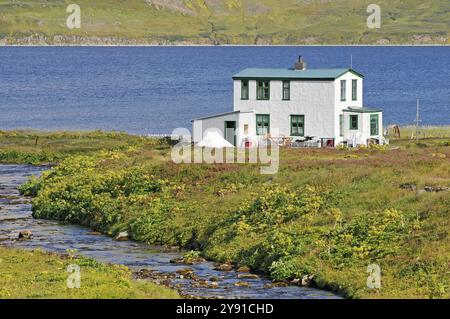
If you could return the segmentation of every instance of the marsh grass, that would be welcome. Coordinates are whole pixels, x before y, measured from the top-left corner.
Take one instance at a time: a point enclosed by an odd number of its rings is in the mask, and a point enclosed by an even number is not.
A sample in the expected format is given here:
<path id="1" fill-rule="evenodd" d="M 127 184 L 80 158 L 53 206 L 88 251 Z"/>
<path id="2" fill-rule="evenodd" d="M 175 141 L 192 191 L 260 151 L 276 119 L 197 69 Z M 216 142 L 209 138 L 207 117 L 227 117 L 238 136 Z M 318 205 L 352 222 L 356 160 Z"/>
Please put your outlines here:
<path id="1" fill-rule="evenodd" d="M 21 188 L 24 193 L 33 195 L 33 215 L 39 218 L 52 218 L 85 225 L 112 236 L 127 229 L 133 239 L 156 244 L 176 245 L 202 252 L 203 256 L 221 262 L 228 261 L 270 274 L 273 278 L 290 280 L 302 275 L 314 275 L 316 285 L 337 291 L 344 296 L 356 298 L 449 298 L 449 222 L 450 192 L 424 192 L 426 186 L 450 187 L 450 150 L 448 138 L 428 139 L 425 145 L 392 140 L 389 148 L 378 149 L 364 148 L 354 150 L 324 149 L 280 149 L 280 171 L 274 175 L 261 175 L 257 165 L 216 164 L 177 165 L 171 162 L 169 145 L 143 140 L 129 148 L 135 137 L 120 136 L 115 146 L 114 138 L 104 137 L 100 139 L 107 147 L 101 151 L 69 157 L 38 180 L 32 180 Z M 382 270 L 382 289 L 366 288 L 367 266 L 372 263 L 378 263 Z M 403 189 L 401 184 L 415 184 L 418 191 Z M 7 149 L 13 151 L 16 147 L 12 142 Z"/>
<path id="2" fill-rule="evenodd" d="M 51 254 L 40 251 L 25 251 L 0 247 L 0 298 L 5 299 L 124 299 L 170 299 L 179 298 L 178 292 L 150 283 L 131 280 L 131 272 L 124 266 L 106 265 L 89 258 L 81 257 L 70 258 L 66 256 Z M 66 270 L 71 263 L 80 266 L 81 272 L 81 284 L 79 289 L 68 289 L 66 282 L 70 274 Z"/>

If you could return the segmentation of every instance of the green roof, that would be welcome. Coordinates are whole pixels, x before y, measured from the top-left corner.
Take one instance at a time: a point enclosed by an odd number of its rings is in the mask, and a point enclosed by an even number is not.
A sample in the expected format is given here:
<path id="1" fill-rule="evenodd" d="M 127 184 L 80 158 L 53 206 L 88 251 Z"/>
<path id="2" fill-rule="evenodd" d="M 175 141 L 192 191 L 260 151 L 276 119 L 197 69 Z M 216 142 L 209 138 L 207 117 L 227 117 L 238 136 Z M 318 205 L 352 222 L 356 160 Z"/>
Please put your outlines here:
<path id="1" fill-rule="evenodd" d="M 382 110 L 380 109 L 376 109 L 365 107 L 360 108 L 356 108 L 348 107 L 348 108 L 343 110 L 343 112 L 347 112 L 364 113 L 373 113 L 382 112 Z"/>
<path id="2" fill-rule="evenodd" d="M 351 69 L 310 69 L 304 70 L 282 69 L 249 68 L 234 75 L 232 79 L 334 79 L 338 78 L 348 72 L 351 72 L 359 77 L 363 77 L 363 75 Z"/>

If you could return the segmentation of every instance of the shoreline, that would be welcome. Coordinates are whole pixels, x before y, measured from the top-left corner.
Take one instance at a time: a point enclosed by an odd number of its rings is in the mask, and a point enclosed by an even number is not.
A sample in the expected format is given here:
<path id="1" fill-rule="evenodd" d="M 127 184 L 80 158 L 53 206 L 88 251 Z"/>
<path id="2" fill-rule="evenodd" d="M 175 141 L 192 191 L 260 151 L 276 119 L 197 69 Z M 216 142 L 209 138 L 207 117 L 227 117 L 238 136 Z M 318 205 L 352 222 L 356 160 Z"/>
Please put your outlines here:
<path id="1" fill-rule="evenodd" d="M 179 44 L 175 43 L 163 44 L 123 44 L 119 43 L 107 44 L 89 44 L 77 43 L 73 44 L 69 43 L 63 43 L 61 44 L 0 44 L 0 47 L 450 47 L 450 43 L 413 44 L 415 43 L 403 44 L 194 44 L 196 43 L 188 44 Z"/>

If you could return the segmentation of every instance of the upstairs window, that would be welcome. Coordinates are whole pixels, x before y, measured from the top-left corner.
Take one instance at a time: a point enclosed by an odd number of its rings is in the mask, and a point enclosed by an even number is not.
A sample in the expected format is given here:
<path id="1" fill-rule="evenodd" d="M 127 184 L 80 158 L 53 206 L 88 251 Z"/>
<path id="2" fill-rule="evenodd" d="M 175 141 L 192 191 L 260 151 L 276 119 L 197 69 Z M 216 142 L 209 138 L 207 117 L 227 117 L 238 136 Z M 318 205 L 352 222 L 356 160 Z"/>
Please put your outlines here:
<path id="1" fill-rule="evenodd" d="M 350 130 L 358 130 L 358 115 L 350 115 Z"/>
<path id="2" fill-rule="evenodd" d="M 242 80 L 241 83 L 241 100 L 248 100 L 249 98 L 249 81 L 247 80 Z"/>
<path id="3" fill-rule="evenodd" d="M 341 101 L 346 101 L 346 80 L 341 80 Z"/>
<path id="4" fill-rule="evenodd" d="M 258 81 L 257 84 L 257 100 L 269 100 L 270 98 L 270 81 Z"/>
<path id="5" fill-rule="evenodd" d="M 352 80 L 352 99 L 353 101 L 357 101 L 357 80 Z"/>
<path id="6" fill-rule="evenodd" d="M 256 129 L 257 135 L 266 135 L 270 133 L 270 115 L 266 114 L 257 114 L 256 117 Z"/>
<path id="7" fill-rule="evenodd" d="M 304 136 L 305 132 L 305 119 L 304 115 L 291 115 L 291 136 Z"/>
<path id="8" fill-rule="evenodd" d="M 283 100 L 290 100 L 290 81 L 283 81 Z"/>
<path id="9" fill-rule="evenodd" d="M 374 114 L 370 115 L 370 131 L 372 136 L 377 135 L 379 135 L 379 118 L 378 114 Z"/>

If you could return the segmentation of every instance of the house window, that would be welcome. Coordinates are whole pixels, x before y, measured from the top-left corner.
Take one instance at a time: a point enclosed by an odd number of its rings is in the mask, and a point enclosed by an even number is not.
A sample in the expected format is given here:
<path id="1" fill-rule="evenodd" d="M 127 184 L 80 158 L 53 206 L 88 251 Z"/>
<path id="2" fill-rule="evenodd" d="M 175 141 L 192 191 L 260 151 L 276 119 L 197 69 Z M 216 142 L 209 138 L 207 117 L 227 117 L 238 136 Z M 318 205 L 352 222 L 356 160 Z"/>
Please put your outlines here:
<path id="1" fill-rule="evenodd" d="M 290 100 L 290 81 L 283 81 L 283 100 Z"/>
<path id="2" fill-rule="evenodd" d="M 270 98 L 270 81 L 266 81 L 258 81 L 257 84 L 257 100 L 269 100 Z"/>
<path id="3" fill-rule="evenodd" d="M 344 135 L 343 128 L 344 130 L 344 125 L 343 120 L 344 122 L 344 117 L 341 113 L 341 115 L 339 115 L 339 122 L 340 136 L 343 136 Z"/>
<path id="4" fill-rule="evenodd" d="M 305 132 L 305 119 L 304 115 L 291 115 L 291 136 L 304 136 Z"/>
<path id="5" fill-rule="evenodd" d="M 357 101 L 357 80 L 352 80 L 352 99 L 353 101 Z"/>
<path id="6" fill-rule="evenodd" d="M 249 81 L 247 80 L 242 80 L 241 83 L 241 100 L 248 100 L 249 98 Z"/>
<path id="7" fill-rule="evenodd" d="M 350 130 L 358 130 L 358 115 L 350 115 Z"/>
<path id="8" fill-rule="evenodd" d="M 346 101 L 346 80 L 341 80 L 341 101 Z"/>
<path id="9" fill-rule="evenodd" d="M 370 116 L 370 128 L 371 134 L 372 136 L 377 135 L 379 135 L 379 118 L 378 114 L 374 114 Z"/>
<path id="10" fill-rule="evenodd" d="M 247 135 L 249 134 L 249 125 L 248 124 L 244 124 L 244 134 Z"/>
<path id="11" fill-rule="evenodd" d="M 270 133 L 270 115 L 266 114 L 257 114 L 256 117 L 256 129 L 257 135 L 265 135 Z"/>

